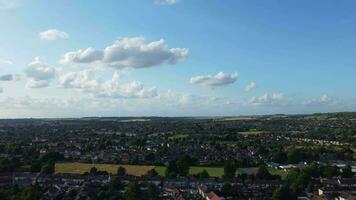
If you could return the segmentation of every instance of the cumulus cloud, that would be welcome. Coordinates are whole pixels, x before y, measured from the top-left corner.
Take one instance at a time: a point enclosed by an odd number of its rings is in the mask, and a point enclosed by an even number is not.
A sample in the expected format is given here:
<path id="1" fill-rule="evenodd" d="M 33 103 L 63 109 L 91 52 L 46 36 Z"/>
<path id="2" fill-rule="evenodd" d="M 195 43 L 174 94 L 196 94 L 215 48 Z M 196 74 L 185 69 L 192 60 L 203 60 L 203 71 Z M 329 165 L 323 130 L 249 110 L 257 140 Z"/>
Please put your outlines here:
<path id="1" fill-rule="evenodd" d="M 252 97 L 249 102 L 250 104 L 257 105 L 275 104 L 282 103 L 282 102 L 284 99 L 284 95 L 281 93 L 274 93 L 270 94 L 266 93 L 264 95 L 257 97 Z"/>
<path id="2" fill-rule="evenodd" d="M 328 102 L 332 101 L 332 98 L 327 95 L 322 95 L 320 98 L 320 102 Z"/>
<path id="3" fill-rule="evenodd" d="M 101 87 L 100 91 L 98 91 L 96 95 L 99 97 L 120 98 L 150 98 L 158 96 L 157 87 L 145 88 L 145 85 L 138 81 L 133 81 L 129 83 L 120 85 L 119 81 L 120 77 L 118 73 L 116 72 L 115 72 L 111 80 L 109 80 L 103 83 Z"/>
<path id="4" fill-rule="evenodd" d="M 56 77 L 57 71 L 56 69 L 43 62 L 42 62 L 37 56 L 33 62 L 29 64 L 25 70 L 25 75 L 27 76 L 28 80 L 26 86 L 30 88 L 41 88 L 49 86 L 50 82 Z"/>
<path id="5" fill-rule="evenodd" d="M 69 64 L 89 64 L 117 68 L 115 69 L 130 68 L 143 68 L 156 66 L 164 64 L 175 64 L 187 58 L 189 50 L 185 48 L 168 48 L 166 45 L 164 40 L 155 41 L 150 43 L 145 43 L 145 39 L 142 37 L 134 37 L 130 38 L 123 38 L 114 42 L 112 45 L 107 47 L 102 50 L 97 50 L 90 48 L 80 50 L 66 53 L 61 61 L 62 63 Z"/>
<path id="6" fill-rule="evenodd" d="M 336 103 L 333 98 L 332 98 L 329 96 L 325 94 L 323 95 L 317 99 L 316 99 L 305 101 L 302 102 L 302 105 L 327 105 Z"/>
<path id="7" fill-rule="evenodd" d="M 178 0 L 155 0 L 154 3 L 158 5 L 173 5 L 178 3 L 180 1 Z"/>
<path id="8" fill-rule="evenodd" d="M 256 89 L 257 85 L 255 82 L 252 82 L 245 87 L 245 91 L 248 92 L 252 91 Z"/>
<path id="9" fill-rule="evenodd" d="M 69 36 L 66 32 L 55 29 L 50 29 L 39 33 L 39 37 L 43 40 L 51 40 L 64 39 L 68 39 L 69 37 Z"/>
<path id="10" fill-rule="evenodd" d="M 84 70 L 86 71 L 72 72 L 62 74 L 59 78 L 59 86 L 63 88 L 70 88 L 79 89 L 84 92 L 88 92 L 96 97 L 103 98 L 150 98 L 158 96 L 156 87 L 146 88 L 143 83 L 137 81 L 133 81 L 129 83 L 121 84 L 120 81 L 120 75 L 117 71 L 113 74 L 112 78 L 103 82 L 95 75 L 95 71 L 91 70 Z"/>
<path id="11" fill-rule="evenodd" d="M 193 77 L 190 79 L 190 83 L 193 84 L 197 84 L 207 86 L 215 87 L 222 86 L 234 83 L 238 78 L 238 73 L 228 74 L 222 73 L 224 72 L 220 72 L 215 75 L 199 76 Z"/>
<path id="12" fill-rule="evenodd" d="M 73 88 L 87 90 L 92 90 L 90 91 L 97 89 L 99 86 L 99 82 L 96 77 L 94 71 L 90 70 L 84 70 L 86 71 L 74 72 L 70 72 L 62 74 L 59 78 L 59 86 L 65 88 Z"/>
<path id="13" fill-rule="evenodd" d="M 180 96 L 179 99 L 179 103 L 180 103 L 184 105 L 190 103 L 192 100 L 193 96 L 188 94 L 184 94 Z"/>
<path id="14" fill-rule="evenodd" d="M 6 75 L 1 75 L 0 77 L 0 81 L 16 81 L 20 79 L 20 75 L 14 74 L 4 74 Z"/>

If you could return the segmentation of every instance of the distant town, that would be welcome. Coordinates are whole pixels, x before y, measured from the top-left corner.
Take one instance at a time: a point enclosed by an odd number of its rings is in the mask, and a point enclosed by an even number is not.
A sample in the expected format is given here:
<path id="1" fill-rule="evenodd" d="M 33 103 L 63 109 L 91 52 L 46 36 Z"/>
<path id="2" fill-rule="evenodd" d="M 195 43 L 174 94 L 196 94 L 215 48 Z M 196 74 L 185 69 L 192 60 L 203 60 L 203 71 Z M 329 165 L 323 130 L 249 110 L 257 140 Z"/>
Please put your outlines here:
<path id="1" fill-rule="evenodd" d="M 0 199 L 9 200 L 38 200 L 101 200 L 112 199 L 135 200 L 236 200 L 322 200 L 356 200 L 356 113 L 331 113 L 307 115 L 283 115 L 197 118 L 189 117 L 101 117 L 70 119 L 0 119 Z"/>

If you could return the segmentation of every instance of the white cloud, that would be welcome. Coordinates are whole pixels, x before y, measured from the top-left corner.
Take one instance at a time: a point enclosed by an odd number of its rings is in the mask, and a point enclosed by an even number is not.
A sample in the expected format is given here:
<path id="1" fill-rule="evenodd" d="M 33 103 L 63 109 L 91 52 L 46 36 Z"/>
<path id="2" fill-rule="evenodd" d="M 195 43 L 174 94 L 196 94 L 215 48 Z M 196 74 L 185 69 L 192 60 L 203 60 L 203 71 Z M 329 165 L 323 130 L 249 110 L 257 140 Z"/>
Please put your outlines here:
<path id="1" fill-rule="evenodd" d="M 121 98 L 125 99 L 132 98 L 150 98 L 158 96 L 156 87 L 146 88 L 141 82 L 137 81 L 133 81 L 129 83 L 123 84 L 120 83 L 120 76 L 118 72 L 114 73 L 111 79 L 103 82 L 95 76 L 95 71 L 91 70 L 84 70 L 86 71 L 72 72 L 62 74 L 59 78 L 59 86 L 63 88 L 70 88 L 79 89 L 85 92 L 92 94 L 96 97 L 103 98 Z"/>
<path id="2" fill-rule="evenodd" d="M 65 88 L 73 88 L 87 90 L 92 90 L 90 91 L 96 90 L 99 86 L 99 82 L 96 77 L 94 71 L 90 70 L 84 70 L 86 71 L 74 72 L 69 72 L 64 74 L 59 77 L 59 86 Z"/>
<path id="3" fill-rule="evenodd" d="M 305 101 L 302 102 L 302 105 L 314 105 L 312 106 L 321 105 L 327 105 L 334 104 L 336 103 L 333 98 L 329 97 L 329 96 L 325 94 L 323 95 L 317 99 L 316 99 Z"/>
<path id="4" fill-rule="evenodd" d="M 20 79 L 20 75 L 14 74 L 4 74 L 6 75 L 1 75 L 0 77 L 0 81 L 16 81 Z"/>
<path id="5" fill-rule="evenodd" d="M 117 69 L 128 68 L 143 68 L 156 66 L 164 64 L 175 64 L 187 58 L 189 50 L 185 48 L 167 48 L 164 40 L 155 41 L 150 43 L 145 43 L 145 39 L 142 37 L 134 37 L 130 38 L 125 38 L 115 41 L 113 45 L 109 46 L 102 50 L 97 50 L 90 48 L 66 53 L 61 62 L 67 64 L 89 64 L 107 67 L 112 67 Z"/>
<path id="6" fill-rule="evenodd" d="M 9 60 L 0 59 L 0 64 L 9 65 L 13 65 L 14 64 L 13 61 Z"/>
<path id="7" fill-rule="evenodd" d="M 184 105 L 190 103 L 192 100 L 192 95 L 186 94 L 184 94 L 180 96 L 179 99 L 179 103 L 183 104 Z"/>
<path id="8" fill-rule="evenodd" d="M 173 5 L 178 3 L 180 1 L 178 0 L 155 0 L 154 3 L 158 5 Z"/>
<path id="9" fill-rule="evenodd" d="M 257 105 L 275 104 L 283 103 L 283 100 L 285 100 L 284 95 L 281 93 L 274 93 L 270 94 L 266 93 L 264 95 L 257 97 L 252 97 L 249 101 L 250 104 Z"/>
<path id="10" fill-rule="evenodd" d="M 66 32 L 55 29 L 50 29 L 39 33 L 39 37 L 43 40 L 51 40 L 64 39 L 68 39 L 69 37 L 69 36 Z"/>
<path id="11" fill-rule="evenodd" d="M 103 83 L 100 89 L 96 94 L 99 97 L 120 98 L 150 98 L 158 96 L 157 87 L 145 88 L 145 85 L 138 81 L 133 81 L 129 83 L 120 85 L 119 81 L 120 77 L 118 73 L 116 72 L 115 72 L 111 80 L 109 80 Z"/>
<path id="12" fill-rule="evenodd" d="M 190 82 L 192 84 L 198 84 L 206 86 L 211 86 L 213 87 L 222 86 L 234 83 L 238 78 L 238 73 L 228 74 L 222 73 L 224 72 L 220 72 L 213 76 L 212 75 L 202 76 L 191 77 Z"/>
<path id="13" fill-rule="evenodd" d="M 56 77 L 57 71 L 56 69 L 43 62 L 42 62 L 37 56 L 34 61 L 28 65 L 26 69 L 25 68 L 25 73 L 28 78 L 28 82 L 27 82 L 26 86 L 30 88 L 41 88 L 49 86 L 50 82 Z"/>
<path id="14" fill-rule="evenodd" d="M 51 81 L 45 80 L 39 80 L 29 79 L 26 84 L 26 87 L 31 88 L 44 88 L 49 86 L 50 82 Z"/>
<path id="15" fill-rule="evenodd" d="M 0 85 L 0 93 L 3 93 L 3 89 Z"/>
<path id="16" fill-rule="evenodd" d="M 332 98 L 327 95 L 322 95 L 320 98 L 320 102 L 325 102 L 323 103 L 328 102 L 332 101 Z"/>
<path id="17" fill-rule="evenodd" d="M 248 92 L 252 91 L 256 89 L 257 85 L 255 82 L 252 82 L 245 87 L 245 91 Z"/>

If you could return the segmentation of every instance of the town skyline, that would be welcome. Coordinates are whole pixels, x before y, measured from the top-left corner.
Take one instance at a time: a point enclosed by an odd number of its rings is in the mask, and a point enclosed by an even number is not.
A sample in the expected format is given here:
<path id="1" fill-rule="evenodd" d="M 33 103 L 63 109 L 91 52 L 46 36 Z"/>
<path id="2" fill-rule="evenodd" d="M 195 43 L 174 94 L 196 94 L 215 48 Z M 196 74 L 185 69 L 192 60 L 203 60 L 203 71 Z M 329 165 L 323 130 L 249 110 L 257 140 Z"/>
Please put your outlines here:
<path id="1" fill-rule="evenodd" d="M 49 2 L 41 0 L 0 0 L 0 21 L 2 28 L 0 35 L 0 118 L 52 118 L 130 116 L 236 116 L 282 114 L 303 114 L 356 111 L 355 80 L 353 76 L 356 72 L 355 48 L 356 16 L 353 11 L 356 3 L 350 0 L 336 3 L 332 1 L 315 1 L 281 2 L 277 1 L 259 2 L 233 1 L 145 0 L 122 1 L 106 0 L 101 2 L 80 0 L 74 1 Z"/>

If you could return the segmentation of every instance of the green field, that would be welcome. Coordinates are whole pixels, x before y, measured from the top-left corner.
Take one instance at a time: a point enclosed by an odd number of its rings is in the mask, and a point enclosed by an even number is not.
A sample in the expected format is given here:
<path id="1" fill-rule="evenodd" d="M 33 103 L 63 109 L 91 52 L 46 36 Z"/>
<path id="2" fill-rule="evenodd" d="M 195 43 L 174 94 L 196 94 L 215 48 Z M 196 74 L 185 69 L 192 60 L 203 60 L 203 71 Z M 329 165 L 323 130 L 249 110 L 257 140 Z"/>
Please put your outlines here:
<path id="1" fill-rule="evenodd" d="M 222 176 L 224 172 L 222 167 L 190 167 L 189 174 L 192 175 L 198 174 L 198 173 L 203 171 L 204 169 L 208 172 L 210 176 L 215 177 L 220 177 Z M 159 174 L 161 176 L 165 176 L 165 173 L 166 167 L 162 166 L 158 166 L 154 168 Z"/>
<path id="2" fill-rule="evenodd" d="M 172 140 L 185 138 L 189 136 L 189 133 L 181 132 L 183 133 L 178 133 L 171 136 L 168 138 Z"/>
<path id="3" fill-rule="evenodd" d="M 198 174 L 198 173 L 203 171 L 204 169 L 208 172 L 211 177 L 217 177 L 221 178 L 223 176 L 224 172 L 224 171 L 223 167 L 190 167 L 189 174 L 192 175 Z M 258 168 L 252 168 L 238 168 L 236 172 L 236 175 L 244 173 L 249 174 L 254 174 L 257 172 Z M 287 173 L 282 170 L 273 169 L 269 169 L 270 173 L 276 175 L 280 175 L 282 178 L 283 179 L 286 177 Z M 159 174 L 161 176 L 165 176 L 165 173 L 166 167 L 162 166 L 159 166 L 154 168 Z"/>
<path id="4" fill-rule="evenodd" d="M 269 133 L 266 131 L 248 131 L 246 132 L 238 132 L 238 134 L 245 135 L 259 135 Z"/>
<path id="5" fill-rule="evenodd" d="M 355 154 L 356 152 L 356 148 L 351 148 L 351 149 Z"/>
<path id="6" fill-rule="evenodd" d="M 129 165 L 125 165 L 103 164 L 96 164 L 74 163 L 56 163 L 55 168 L 55 173 L 65 173 L 82 174 L 86 172 L 89 172 L 92 167 L 96 167 L 100 171 L 106 171 L 113 174 L 116 174 L 118 167 L 121 166 L 125 168 L 127 173 L 130 175 L 140 176 L 146 174 L 148 170 L 155 169 L 160 176 L 165 176 L 165 172 L 166 168 L 165 166 L 149 166 Z M 194 175 L 205 170 L 209 173 L 210 176 L 215 177 L 222 177 L 224 173 L 223 167 L 190 167 L 189 174 Z M 236 174 L 237 175 L 243 173 L 250 174 L 254 174 L 257 172 L 257 168 L 238 168 Z M 282 170 L 270 169 L 270 173 L 280 175 L 283 179 L 288 174 Z"/>

